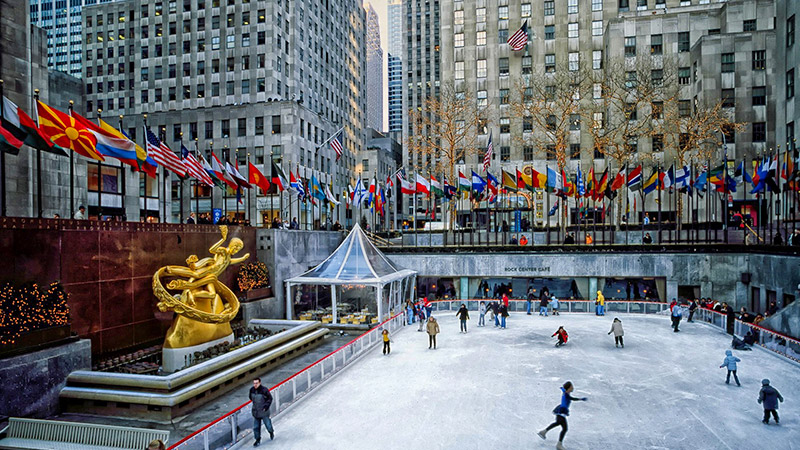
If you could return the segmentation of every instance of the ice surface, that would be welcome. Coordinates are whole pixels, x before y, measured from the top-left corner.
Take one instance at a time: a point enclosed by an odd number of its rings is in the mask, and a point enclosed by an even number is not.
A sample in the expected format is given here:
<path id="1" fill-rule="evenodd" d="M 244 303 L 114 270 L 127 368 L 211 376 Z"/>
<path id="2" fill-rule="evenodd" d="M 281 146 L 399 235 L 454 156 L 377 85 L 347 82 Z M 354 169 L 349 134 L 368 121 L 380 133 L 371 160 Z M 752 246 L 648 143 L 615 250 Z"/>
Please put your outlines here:
<path id="1" fill-rule="evenodd" d="M 720 368 L 731 338 L 708 325 L 681 323 L 681 333 L 673 333 L 667 317 L 619 315 L 625 328 L 625 349 L 615 348 L 613 336 L 607 336 L 613 317 L 578 314 L 544 317 L 513 313 L 505 330 L 497 329 L 487 320 L 487 328 L 476 328 L 477 313 L 471 312 L 468 334 L 461 334 L 454 313 L 438 312 L 441 329 L 437 350 L 428 350 L 427 333 L 417 331 L 416 323 L 393 334 L 392 355 L 384 357 L 379 347 L 275 420 L 276 440 L 264 446 L 285 449 L 542 449 L 555 447 L 559 429 L 552 430 L 543 442 L 535 433 L 553 421 L 552 409 L 560 402 L 560 385 L 570 379 L 576 386 L 575 396 L 588 396 L 589 402 L 573 402 L 565 444 L 568 449 L 800 449 L 800 368 L 761 350 L 733 351 L 742 361 L 738 367 L 742 387 L 724 384 L 726 371 Z M 769 378 L 786 400 L 780 406 L 781 426 L 761 424 L 762 407 L 756 402 L 762 378 Z M 550 336 L 562 324 L 571 336 L 567 345 L 556 349 Z"/>

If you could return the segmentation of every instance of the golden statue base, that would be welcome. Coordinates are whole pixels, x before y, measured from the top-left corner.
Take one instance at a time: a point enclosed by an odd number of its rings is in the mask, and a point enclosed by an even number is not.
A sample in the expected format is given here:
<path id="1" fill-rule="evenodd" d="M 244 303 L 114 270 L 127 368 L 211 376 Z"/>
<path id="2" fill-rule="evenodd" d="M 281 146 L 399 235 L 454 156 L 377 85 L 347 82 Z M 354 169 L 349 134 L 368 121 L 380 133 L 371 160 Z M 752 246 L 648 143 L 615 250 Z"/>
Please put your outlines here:
<path id="1" fill-rule="evenodd" d="M 201 344 L 189 347 L 175 348 L 162 348 L 162 368 L 165 373 L 173 373 L 184 368 L 194 363 L 194 352 L 202 352 L 209 348 L 222 343 L 227 342 L 232 344 L 235 338 L 232 332 L 228 335 L 218 339 Z"/>

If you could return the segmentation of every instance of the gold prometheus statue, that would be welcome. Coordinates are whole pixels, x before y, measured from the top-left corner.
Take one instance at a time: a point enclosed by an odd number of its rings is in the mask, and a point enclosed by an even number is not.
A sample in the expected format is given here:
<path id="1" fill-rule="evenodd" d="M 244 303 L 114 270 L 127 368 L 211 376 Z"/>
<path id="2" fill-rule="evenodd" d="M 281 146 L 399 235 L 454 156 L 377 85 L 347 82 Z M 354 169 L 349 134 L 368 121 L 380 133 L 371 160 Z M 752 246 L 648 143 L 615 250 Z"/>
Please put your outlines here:
<path id="1" fill-rule="evenodd" d="M 228 227 L 223 225 L 219 227 L 223 237 L 208 250 L 213 256 L 200 259 L 194 254 L 186 259 L 187 267 L 171 265 L 160 268 L 153 276 L 153 292 L 159 301 L 157 305 L 162 312 L 173 311 L 178 315 L 167 332 L 163 348 L 181 348 L 193 346 L 216 340 L 230 335 L 232 331 L 229 323 L 238 313 L 239 303 L 235 294 L 219 280 L 220 275 L 232 264 L 238 264 L 249 258 L 249 253 L 239 258 L 232 257 L 244 247 L 240 238 L 232 238 L 227 248 L 222 246 L 228 236 Z M 164 288 L 162 278 L 172 278 Z M 173 294 L 169 290 L 182 292 Z"/>

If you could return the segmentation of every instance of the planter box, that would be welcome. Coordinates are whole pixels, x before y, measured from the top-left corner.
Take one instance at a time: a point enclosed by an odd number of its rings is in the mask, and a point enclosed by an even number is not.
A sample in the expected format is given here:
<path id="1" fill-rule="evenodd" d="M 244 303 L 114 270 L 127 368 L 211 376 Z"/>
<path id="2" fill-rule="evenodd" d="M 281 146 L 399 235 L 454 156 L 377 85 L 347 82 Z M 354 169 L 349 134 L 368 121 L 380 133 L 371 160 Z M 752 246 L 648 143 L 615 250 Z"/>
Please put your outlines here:
<path id="1" fill-rule="evenodd" d="M 254 289 L 244 292 L 244 301 L 251 301 L 271 297 L 273 296 L 272 287 L 268 287 L 264 288 Z"/>
<path id="2" fill-rule="evenodd" d="M 60 342 L 69 339 L 71 334 L 71 327 L 69 324 L 61 326 L 51 327 L 36 330 L 22 335 L 14 344 L 0 348 L 0 357 L 12 354 L 16 354 L 39 349 L 52 343 Z"/>

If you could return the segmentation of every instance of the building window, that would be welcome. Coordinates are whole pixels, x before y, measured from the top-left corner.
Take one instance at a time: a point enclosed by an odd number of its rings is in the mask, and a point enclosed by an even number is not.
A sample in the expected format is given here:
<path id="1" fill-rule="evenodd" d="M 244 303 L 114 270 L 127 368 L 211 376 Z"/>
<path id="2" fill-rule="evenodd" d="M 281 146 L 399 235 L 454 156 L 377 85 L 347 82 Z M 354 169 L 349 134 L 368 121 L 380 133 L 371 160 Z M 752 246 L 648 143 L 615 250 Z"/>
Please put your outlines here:
<path id="1" fill-rule="evenodd" d="M 570 114 L 569 121 L 569 129 L 573 131 L 576 131 L 581 129 L 581 124 L 580 115 L 578 114 Z"/>
<path id="2" fill-rule="evenodd" d="M 522 61 L 522 74 L 529 74 L 531 73 L 532 63 L 532 57 L 529 55 L 525 56 L 523 56 Z"/>
<path id="3" fill-rule="evenodd" d="M 546 25 L 544 31 L 545 40 L 551 40 L 555 39 L 555 29 L 554 25 Z"/>
<path id="4" fill-rule="evenodd" d="M 646 10 L 647 8 L 647 0 L 637 0 L 637 10 Z"/>
<path id="5" fill-rule="evenodd" d="M 795 82 L 794 77 L 795 71 L 796 70 L 792 69 L 786 72 L 786 98 L 789 99 L 793 98 L 795 94 Z"/>
<path id="6" fill-rule="evenodd" d="M 500 89 L 499 92 L 500 99 L 500 103 L 501 105 L 505 104 L 509 104 L 509 89 Z"/>
<path id="7" fill-rule="evenodd" d="M 765 70 L 766 64 L 766 50 L 758 50 L 752 52 L 752 70 Z"/>
<path id="8" fill-rule="evenodd" d="M 766 126 L 765 122 L 754 122 L 752 125 L 752 142 L 766 142 Z"/>
<path id="9" fill-rule="evenodd" d="M 725 108 L 735 108 L 735 89 L 722 89 L 721 91 L 722 107 Z"/>
<path id="10" fill-rule="evenodd" d="M 486 21 L 486 9 L 487 8 L 483 7 L 481 8 L 477 8 L 476 11 L 476 22 L 479 23 L 485 23 Z"/>
<path id="11" fill-rule="evenodd" d="M 595 99 L 601 99 L 603 94 L 602 85 L 601 83 L 593 83 L 592 92 L 592 98 Z"/>
<path id="12" fill-rule="evenodd" d="M 626 118 L 630 121 L 634 121 L 638 119 L 638 114 L 637 105 L 634 103 L 626 103 L 624 107 L 624 113 Z"/>
<path id="13" fill-rule="evenodd" d="M 603 129 L 604 125 L 604 113 L 602 112 L 594 112 L 593 115 L 593 124 L 592 122 L 593 129 Z"/>
<path id="14" fill-rule="evenodd" d="M 523 117 L 523 132 L 532 132 L 533 128 L 533 121 L 531 117 Z"/>
<path id="15" fill-rule="evenodd" d="M 526 146 L 524 147 L 523 148 L 523 160 L 527 162 L 527 161 L 531 161 L 535 158 L 533 158 L 534 154 L 534 148 L 531 146 Z"/>
<path id="16" fill-rule="evenodd" d="M 636 71 L 626 71 L 626 76 L 625 87 L 628 89 L 635 89 L 638 85 L 637 79 L 637 75 Z"/>
<path id="17" fill-rule="evenodd" d="M 498 41 L 502 43 L 503 42 L 507 42 L 508 38 L 508 29 L 499 29 L 498 32 Z"/>
<path id="18" fill-rule="evenodd" d="M 787 21 L 787 28 L 786 37 L 787 47 L 793 46 L 795 39 L 795 17 L 793 14 Z"/>
<path id="19" fill-rule="evenodd" d="M 761 86 L 759 87 L 753 87 L 752 92 L 752 106 L 762 106 L 766 105 L 766 86 Z"/>
<path id="20" fill-rule="evenodd" d="M 476 67 L 476 76 L 479 78 L 485 78 L 487 75 L 487 63 L 485 59 L 480 59 L 482 60 L 477 60 Z"/>
<path id="21" fill-rule="evenodd" d="M 602 20 L 598 20 L 596 21 L 592 21 L 592 35 L 595 36 L 602 36 L 603 34 L 603 22 Z"/>
<path id="22" fill-rule="evenodd" d="M 568 0 L 568 5 L 567 10 L 568 14 L 577 14 L 578 12 L 578 0 Z"/>
<path id="23" fill-rule="evenodd" d="M 664 140 L 662 134 L 654 134 L 651 139 L 651 148 L 652 152 L 657 153 L 663 152 L 664 148 Z"/>
<path id="24" fill-rule="evenodd" d="M 479 90 L 478 92 L 477 90 L 477 103 L 479 107 L 484 107 L 488 106 L 488 102 L 487 91 L 483 90 Z"/>
<path id="25" fill-rule="evenodd" d="M 574 22 L 568 24 L 568 37 L 571 38 L 578 38 L 579 36 L 579 32 L 578 23 Z"/>
<path id="26" fill-rule="evenodd" d="M 656 35 L 651 35 L 651 54 L 656 55 L 661 55 L 663 52 L 663 36 L 660 34 Z"/>
<path id="27" fill-rule="evenodd" d="M 592 53 L 592 68 L 596 70 L 598 69 L 602 69 L 602 50 L 594 50 Z"/>
<path id="28" fill-rule="evenodd" d="M 509 72 L 509 59 L 507 58 L 499 58 L 499 75 L 502 76 L 508 76 Z"/>
<path id="29" fill-rule="evenodd" d="M 546 54 L 545 57 L 545 72 L 547 73 L 551 73 L 555 72 L 556 69 L 555 54 Z"/>
<path id="30" fill-rule="evenodd" d="M 280 134 L 281 132 L 281 116 L 277 115 L 273 115 L 275 116 L 272 116 L 272 131 L 271 129 L 272 134 Z"/>
<path id="31" fill-rule="evenodd" d="M 476 34 L 476 45 L 481 46 L 485 46 L 486 44 L 486 31 L 478 31 Z"/>
<path id="32" fill-rule="evenodd" d="M 625 37 L 624 53 L 626 57 L 631 57 L 636 56 L 636 37 L 634 36 L 632 37 Z"/>
<path id="33" fill-rule="evenodd" d="M 456 10 L 458 11 L 454 11 L 454 24 L 457 25 L 463 25 L 464 23 L 464 11 L 462 10 Z"/>
<path id="34" fill-rule="evenodd" d="M 502 117 L 504 118 L 500 118 L 500 133 L 502 134 L 506 134 L 510 133 L 510 119 L 507 117 Z"/>
<path id="35" fill-rule="evenodd" d="M 663 101 L 656 101 L 651 103 L 651 115 L 653 119 L 663 119 L 664 103 Z"/>
<path id="36" fill-rule="evenodd" d="M 688 52 L 690 49 L 690 32 L 678 32 L 678 52 Z"/>
<path id="37" fill-rule="evenodd" d="M 508 146 L 501 146 L 500 149 L 500 155 L 501 161 L 509 161 L 510 159 L 510 147 Z"/>
<path id="38" fill-rule="evenodd" d="M 652 70 L 651 71 L 651 82 L 653 86 L 661 86 L 663 83 L 663 69 L 654 69 Z"/>
<path id="39" fill-rule="evenodd" d="M 756 22 L 755 18 L 750 20 L 745 20 L 743 23 L 743 31 L 745 32 L 749 32 L 756 31 Z"/>
<path id="40" fill-rule="evenodd" d="M 690 102 L 689 100 L 679 100 L 678 104 L 679 114 L 680 117 L 689 117 L 691 113 Z"/>
<path id="41" fill-rule="evenodd" d="M 619 0 L 618 7 L 618 8 L 620 12 L 624 12 L 629 11 L 629 0 Z"/>
<path id="42" fill-rule="evenodd" d="M 568 67 L 569 71 L 578 71 L 579 69 L 579 53 L 575 52 L 573 52 L 568 54 Z"/>
<path id="43" fill-rule="evenodd" d="M 735 53 L 723 53 L 721 56 L 721 72 L 725 73 L 730 72 L 734 72 L 735 68 Z"/>
<path id="44" fill-rule="evenodd" d="M 459 80 L 463 80 L 464 78 L 464 69 L 465 65 L 463 61 L 458 61 L 456 62 L 455 63 L 455 79 Z"/>
<path id="45" fill-rule="evenodd" d="M 456 33 L 455 36 L 454 41 L 454 45 L 457 49 L 464 46 L 464 34 L 462 33 Z"/>
<path id="46" fill-rule="evenodd" d="M 551 16 L 555 15 L 555 1 L 553 0 L 545 0 L 544 3 L 544 15 L 547 16 Z"/>
<path id="47" fill-rule="evenodd" d="M 498 19 L 501 20 L 507 20 L 509 17 L 509 9 L 507 5 L 503 5 L 505 6 L 499 6 L 498 11 Z"/>
<path id="48" fill-rule="evenodd" d="M 531 8 L 531 4 L 529 3 L 522 3 L 521 6 L 521 17 L 530 17 L 532 9 Z"/>
<path id="49" fill-rule="evenodd" d="M 684 85 L 688 85 L 690 82 L 690 68 L 688 67 L 680 67 L 678 70 L 678 78 L 679 84 Z"/>

